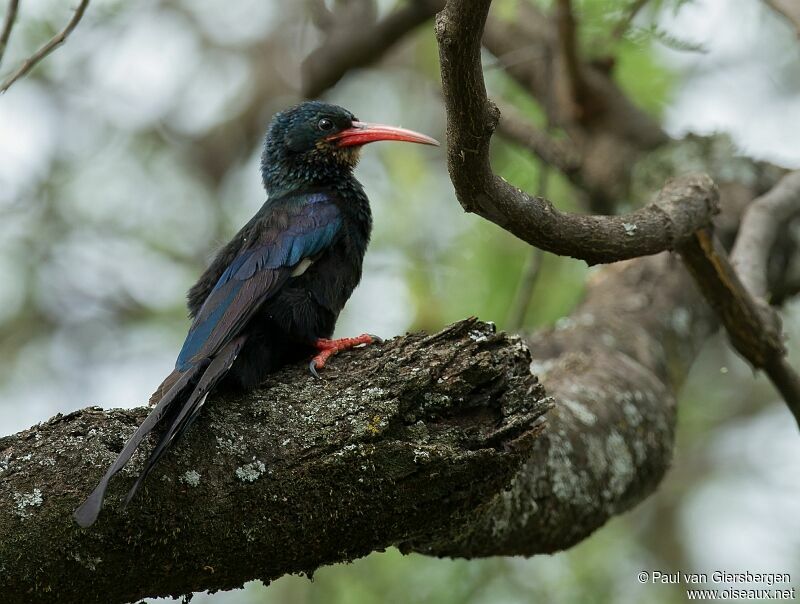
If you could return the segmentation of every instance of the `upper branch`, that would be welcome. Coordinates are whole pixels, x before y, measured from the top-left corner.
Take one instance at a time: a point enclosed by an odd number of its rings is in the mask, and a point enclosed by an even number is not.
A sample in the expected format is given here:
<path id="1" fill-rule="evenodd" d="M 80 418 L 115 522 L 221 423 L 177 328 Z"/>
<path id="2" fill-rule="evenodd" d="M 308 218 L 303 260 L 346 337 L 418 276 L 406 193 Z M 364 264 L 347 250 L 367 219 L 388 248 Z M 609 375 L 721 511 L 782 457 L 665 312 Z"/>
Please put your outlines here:
<path id="1" fill-rule="evenodd" d="M 709 224 L 717 208 L 717 191 L 712 181 L 706 176 L 694 176 L 669 183 L 653 203 L 626 216 L 588 216 L 559 212 L 548 200 L 528 195 L 493 173 L 489 161 L 490 140 L 498 120 L 498 109 L 488 101 L 480 61 L 481 37 L 491 0 L 450 0 L 437 18 L 436 30 L 439 43 L 442 79 L 447 112 L 448 166 L 458 199 L 465 210 L 477 213 L 531 244 L 544 250 L 585 260 L 591 264 L 616 261 L 676 248 L 696 230 Z"/>
<path id="2" fill-rule="evenodd" d="M 362 27 L 355 23 L 352 27 L 334 27 L 328 39 L 305 59 L 301 67 L 302 77 L 302 92 L 305 97 L 314 98 L 335 84 L 351 69 L 372 64 L 411 31 L 433 17 L 443 7 L 443 0 L 413 0 L 373 25 Z"/>

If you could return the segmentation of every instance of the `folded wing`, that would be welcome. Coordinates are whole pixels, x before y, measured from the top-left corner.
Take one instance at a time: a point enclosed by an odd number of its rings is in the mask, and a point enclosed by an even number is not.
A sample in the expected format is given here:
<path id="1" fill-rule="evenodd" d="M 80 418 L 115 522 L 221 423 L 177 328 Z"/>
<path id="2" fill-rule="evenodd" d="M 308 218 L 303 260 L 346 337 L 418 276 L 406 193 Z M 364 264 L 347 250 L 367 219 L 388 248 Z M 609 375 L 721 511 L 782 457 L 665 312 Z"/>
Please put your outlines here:
<path id="1" fill-rule="evenodd" d="M 146 435 L 160 424 L 167 426 L 125 502 L 130 500 L 151 469 L 173 442 L 188 428 L 204 403 L 208 394 L 229 370 L 247 339 L 245 326 L 266 300 L 275 295 L 290 277 L 297 264 L 321 253 L 335 241 L 341 226 L 341 216 L 335 204 L 327 198 L 316 195 L 309 198 L 294 198 L 272 206 L 262 221 L 255 221 L 251 232 L 246 234 L 240 253 L 230 262 L 196 315 L 177 360 L 175 370 L 164 382 L 170 384 L 152 411 L 133 435 L 87 500 L 75 512 L 74 517 L 81 526 L 91 526 L 98 516 L 109 480 L 125 465 Z"/>

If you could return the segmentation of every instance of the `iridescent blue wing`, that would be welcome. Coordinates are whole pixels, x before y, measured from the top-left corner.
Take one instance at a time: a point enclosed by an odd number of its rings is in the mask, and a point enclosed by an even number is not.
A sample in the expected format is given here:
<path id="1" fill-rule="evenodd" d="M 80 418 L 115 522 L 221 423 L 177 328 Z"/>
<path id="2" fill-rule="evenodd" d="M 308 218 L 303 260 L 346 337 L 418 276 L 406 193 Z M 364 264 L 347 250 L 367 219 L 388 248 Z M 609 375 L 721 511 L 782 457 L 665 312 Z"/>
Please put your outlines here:
<path id="1" fill-rule="evenodd" d="M 341 216 L 337 206 L 325 197 L 311 196 L 311 200 L 290 200 L 273 209 L 264 224 L 254 230 L 254 240 L 247 242 L 241 251 L 230 263 L 197 313 L 176 363 L 176 370 L 183 372 L 200 360 L 212 356 L 236 336 L 261 305 L 281 288 L 289 278 L 294 267 L 304 259 L 314 257 L 330 246 L 339 232 L 341 225 Z"/>
<path id="2" fill-rule="evenodd" d="M 158 398 L 157 404 L 127 443 L 94 490 L 74 514 L 76 521 L 84 528 L 94 523 L 100 511 L 109 481 L 128 461 L 145 437 L 160 423 L 168 424 L 129 493 L 126 502 L 131 499 L 144 479 L 164 452 L 188 427 L 203 405 L 209 393 L 229 370 L 246 341 L 247 335 L 239 332 L 265 301 L 276 294 L 302 260 L 316 256 L 333 243 L 341 227 L 341 217 L 338 209 L 327 196 L 311 194 L 271 203 L 264 217 L 253 220 L 253 227 L 241 234 L 243 243 L 239 253 L 230 261 L 197 313 L 176 363 L 176 369 L 161 387 L 166 390 Z"/>

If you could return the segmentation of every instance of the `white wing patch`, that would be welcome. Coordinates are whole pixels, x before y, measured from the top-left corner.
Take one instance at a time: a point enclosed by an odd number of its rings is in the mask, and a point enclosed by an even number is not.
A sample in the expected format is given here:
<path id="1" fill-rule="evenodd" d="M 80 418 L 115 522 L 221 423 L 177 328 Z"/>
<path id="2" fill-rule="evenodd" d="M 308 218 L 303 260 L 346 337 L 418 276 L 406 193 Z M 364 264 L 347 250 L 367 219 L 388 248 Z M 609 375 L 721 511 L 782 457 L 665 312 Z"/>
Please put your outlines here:
<path id="1" fill-rule="evenodd" d="M 314 262 L 311 258 L 304 258 L 295 266 L 291 274 L 291 277 L 297 277 L 303 275 L 306 271 Z"/>

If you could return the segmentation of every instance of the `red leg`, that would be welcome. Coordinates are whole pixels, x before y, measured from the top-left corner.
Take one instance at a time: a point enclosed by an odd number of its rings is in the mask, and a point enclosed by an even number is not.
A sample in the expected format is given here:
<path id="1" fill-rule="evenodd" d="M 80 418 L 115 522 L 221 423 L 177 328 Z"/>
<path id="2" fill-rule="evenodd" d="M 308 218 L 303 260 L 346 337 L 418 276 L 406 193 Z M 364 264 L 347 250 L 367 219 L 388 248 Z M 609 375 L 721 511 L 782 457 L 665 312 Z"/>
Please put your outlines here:
<path id="1" fill-rule="evenodd" d="M 331 357 L 340 352 L 362 345 L 382 342 L 382 340 L 376 336 L 369 334 L 363 334 L 359 336 L 351 338 L 343 338 L 331 340 L 327 339 L 318 339 L 314 345 L 320 351 L 312 360 L 309 365 L 309 369 L 314 376 L 319 378 L 318 370 L 323 369 L 326 363 Z"/>

